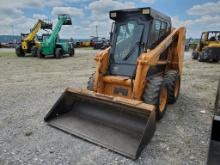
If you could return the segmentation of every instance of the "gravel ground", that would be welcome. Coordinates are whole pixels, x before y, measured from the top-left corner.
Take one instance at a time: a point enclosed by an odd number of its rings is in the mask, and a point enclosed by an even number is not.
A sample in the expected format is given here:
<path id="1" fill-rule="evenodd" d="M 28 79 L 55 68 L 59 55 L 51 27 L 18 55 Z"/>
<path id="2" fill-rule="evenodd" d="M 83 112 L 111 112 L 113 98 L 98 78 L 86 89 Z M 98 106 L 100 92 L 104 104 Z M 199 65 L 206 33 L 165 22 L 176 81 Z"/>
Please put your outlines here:
<path id="1" fill-rule="evenodd" d="M 53 128 L 44 123 L 43 118 L 67 86 L 77 87 L 81 87 L 85 88 L 88 77 L 93 72 L 95 64 L 93 58 L 97 51 L 86 49 L 77 49 L 75 57 L 69 57 L 58 60 L 56 59 L 41 59 L 29 57 L 22 58 L 18 58 L 9 50 L 0 51 L 0 137 L 0 164 L 75 164 L 79 165 L 96 164 L 178 164 L 206 164 L 209 137 L 213 112 L 214 102 L 217 85 L 217 81 L 220 75 L 220 64 L 212 63 L 201 63 L 191 60 L 190 53 L 185 53 L 184 70 L 182 81 L 181 92 L 178 100 L 174 105 L 169 105 L 166 114 L 162 120 L 158 122 L 156 132 L 149 145 L 145 147 L 139 159 L 134 161 L 114 153 Z"/>

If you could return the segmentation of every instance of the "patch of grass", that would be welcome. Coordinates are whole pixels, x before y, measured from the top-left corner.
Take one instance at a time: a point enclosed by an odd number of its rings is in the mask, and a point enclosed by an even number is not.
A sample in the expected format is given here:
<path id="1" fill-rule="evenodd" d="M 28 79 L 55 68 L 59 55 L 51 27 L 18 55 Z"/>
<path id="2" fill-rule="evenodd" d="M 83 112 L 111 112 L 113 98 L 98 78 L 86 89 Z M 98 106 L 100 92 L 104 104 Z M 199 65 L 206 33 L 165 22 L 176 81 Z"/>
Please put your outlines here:
<path id="1" fill-rule="evenodd" d="M 0 57 L 16 57 L 16 55 L 14 49 L 10 50 L 1 50 L 0 48 Z"/>

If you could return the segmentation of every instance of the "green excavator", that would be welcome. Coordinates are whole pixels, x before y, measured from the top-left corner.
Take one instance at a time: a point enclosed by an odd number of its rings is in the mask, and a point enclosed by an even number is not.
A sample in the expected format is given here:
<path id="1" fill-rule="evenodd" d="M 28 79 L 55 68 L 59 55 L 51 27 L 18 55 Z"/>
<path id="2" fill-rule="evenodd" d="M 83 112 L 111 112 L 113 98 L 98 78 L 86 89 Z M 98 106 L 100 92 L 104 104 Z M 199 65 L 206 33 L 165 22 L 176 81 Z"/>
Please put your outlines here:
<path id="1" fill-rule="evenodd" d="M 59 58 L 63 57 L 64 54 L 69 54 L 70 56 L 74 56 L 74 49 L 73 45 L 67 42 L 60 42 L 59 37 L 59 33 L 63 25 L 72 25 L 72 22 L 70 16 L 65 14 L 61 14 L 63 15 L 58 15 L 58 21 L 55 27 L 52 31 L 52 32 L 47 39 L 43 40 L 40 45 L 40 47 L 37 51 L 37 56 L 41 58 L 45 57 L 54 56 L 55 58 Z"/>

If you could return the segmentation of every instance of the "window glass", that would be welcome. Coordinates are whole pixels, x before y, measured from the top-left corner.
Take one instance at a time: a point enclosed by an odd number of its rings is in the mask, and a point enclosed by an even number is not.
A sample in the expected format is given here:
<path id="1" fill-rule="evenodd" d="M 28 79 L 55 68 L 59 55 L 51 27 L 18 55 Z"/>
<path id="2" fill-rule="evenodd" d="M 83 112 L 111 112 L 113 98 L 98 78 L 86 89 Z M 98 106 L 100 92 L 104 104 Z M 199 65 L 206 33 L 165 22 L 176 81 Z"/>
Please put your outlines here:
<path id="1" fill-rule="evenodd" d="M 220 41 L 220 32 L 209 32 L 208 40 L 211 41 Z"/>
<path id="2" fill-rule="evenodd" d="M 202 41 L 206 41 L 207 39 L 207 33 L 203 33 L 202 36 Z"/>
<path id="3" fill-rule="evenodd" d="M 217 40 L 220 41 L 220 32 L 217 32 L 216 37 Z"/>
<path id="4" fill-rule="evenodd" d="M 160 37 L 163 37 L 166 33 L 167 23 L 163 22 L 162 21 L 160 32 Z"/>
<path id="5" fill-rule="evenodd" d="M 49 35 L 43 35 L 42 38 L 43 36 L 42 40 L 45 41 L 49 38 Z"/>
<path id="6" fill-rule="evenodd" d="M 139 43 L 143 32 L 144 26 L 145 25 L 139 24 L 135 21 L 129 21 L 125 24 L 118 24 L 116 28 L 117 28 L 116 46 L 115 45 L 114 61 L 117 63 L 126 63 L 133 64 L 135 63 L 138 56 L 138 52 L 139 48 L 138 43 Z"/>
<path id="7" fill-rule="evenodd" d="M 209 35 L 208 40 L 211 41 L 216 41 L 216 38 L 215 33 L 209 33 Z"/>
<path id="8" fill-rule="evenodd" d="M 153 33 L 152 31 L 151 45 L 155 43 L 157 40 L 158 42 L 160 31 L 161 25 L 161 21 L 157 20 L 154 21 L 154 26 L 153 27 L 155 28 L 152 29 Z"/>
<path id="9" fill-rule="evenodd" d="M 161 25 L 161 21 L 156 20 L 155 23 L 155 30 L 158 31 L 160 30 Z"/>

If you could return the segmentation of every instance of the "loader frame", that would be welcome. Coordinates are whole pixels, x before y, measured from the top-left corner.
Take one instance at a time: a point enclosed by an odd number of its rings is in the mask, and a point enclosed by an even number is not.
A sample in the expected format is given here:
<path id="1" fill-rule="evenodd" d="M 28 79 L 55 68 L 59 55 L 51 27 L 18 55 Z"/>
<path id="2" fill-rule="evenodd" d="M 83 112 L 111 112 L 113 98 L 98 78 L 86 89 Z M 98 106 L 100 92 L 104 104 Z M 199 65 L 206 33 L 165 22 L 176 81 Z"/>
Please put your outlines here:
<path id="1" fill-rule="evenodd" d="M 149 51 L 150 52 L 145 52 L 140 55 L 137 60 L 137 64 L 136 75 L 134 79 L 128 77 L 107 75 L 109 59 L 109 52 L 110 48 L 103 51 L 98 54 L 95 59 L 97 64 L 94 84 L 94 92 L 115 96 L 124 96 L 120 93 L 119 94 L 112 93 L 112 89 L 115 85 L 119 85 L 129 90 L 128 95 L 125 97 L 136 100 L 140 100 L 144 89 L 147 84 L 146 78 L 149 70 L 151 66 L 162 65 L 166 65 L 166 71 L 171 69 L 177 70 L 181 76 L 183 64 L 183 57 L 185 37 L 185 28 L 182 27 L 178 29 L 173 29 L 170 35 L 163 40 L 156 48 Z M 159 60 L 160 55 L 168 48 L 168 56 L 167 60 Z"/>

